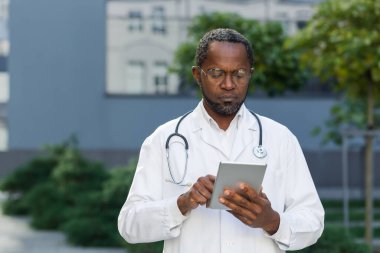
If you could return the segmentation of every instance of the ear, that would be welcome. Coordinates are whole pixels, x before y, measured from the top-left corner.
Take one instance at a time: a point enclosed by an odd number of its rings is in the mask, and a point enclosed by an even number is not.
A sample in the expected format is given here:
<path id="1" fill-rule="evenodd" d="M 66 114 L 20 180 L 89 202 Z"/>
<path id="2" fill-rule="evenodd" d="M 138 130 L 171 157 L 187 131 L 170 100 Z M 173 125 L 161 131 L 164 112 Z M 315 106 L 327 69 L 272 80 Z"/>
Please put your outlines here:
<path id="1" fill-rule="evenodd" d="M 200 87 L 201 84 L 201 77 L 200 72 L 198 67 L 194 66 L 192 66 L 192 73 L 194 78 Z"/>

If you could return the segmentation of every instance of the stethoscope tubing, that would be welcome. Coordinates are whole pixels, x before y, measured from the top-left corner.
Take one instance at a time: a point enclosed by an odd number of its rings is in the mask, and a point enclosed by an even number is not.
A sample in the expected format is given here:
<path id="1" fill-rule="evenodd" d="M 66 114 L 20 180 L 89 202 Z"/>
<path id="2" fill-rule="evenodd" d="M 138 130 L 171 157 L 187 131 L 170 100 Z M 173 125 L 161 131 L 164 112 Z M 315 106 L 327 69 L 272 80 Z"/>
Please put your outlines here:
<path id="1" fill-rule="evenodd" d="M 165 145 L 166 153 L 166 157 L 169 171 L 172 181 L 168 181 L 178 185 L 182 185 L 184 186 L 188 184 L 182 184 L 187 173 L 188 155 L 189 144 L 185 136 L 179 133 L 179 127 L 181 123 L 192 111 L 189 111 L 181 117 L 176 126 L 175 131 L 175 132 L 169 135 L 166 141 Z M 170 141 L 172 137 L 173 137 L 176 136 L 180 138 L 184 141 L 186 154 L 185 169 L 183 174 L 180 179 L 178 181 L 174 179 L 174 176 L 171 167 L 170 163 L 169 146 Z M 256 157 L 261 158 L 265 157 L 266 155 L 266 151 L 262 145 L 262 125 L 258 115 L 251 111 L 250 112 L 256 119 L 258 123 L 259 127 L 259 144 L 258 146 L 254 148 L 253 152 Z"/>

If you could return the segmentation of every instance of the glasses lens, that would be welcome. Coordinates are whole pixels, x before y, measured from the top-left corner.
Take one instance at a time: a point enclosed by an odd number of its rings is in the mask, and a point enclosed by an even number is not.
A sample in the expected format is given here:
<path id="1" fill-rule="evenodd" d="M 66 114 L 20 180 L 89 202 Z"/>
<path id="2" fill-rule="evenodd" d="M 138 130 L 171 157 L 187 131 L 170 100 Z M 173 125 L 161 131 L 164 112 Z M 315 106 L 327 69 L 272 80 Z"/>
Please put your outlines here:
<path id="1" fill-rule="evenodd" d="M 232 78 L 233 82 L 237 85 L 246 85 L 248 83 L 251 73 L 245 69 L 240 69 L 232 73 Z"/>
<path id="2" fill-rule="evenodd" d="M 213 68 L 215 69 L 211 69 L 207 71 L 207 76 L 208 76 L 213 79 L 224 79 L 225 75 L 225 71 L 224 70 Z"/>
<path id="3" fill-rule="evenodd" d="M 216 68 L 208 69 L 206 73 L 201 69 L 210 82 L 218 85 L 219 84 L 225 80 L 227 74 L 224 70 Z M 231 73 L 233 83 L 236 85 L 246 85 L 248 82 L 251 75 L 251 73 L 245 69 L 239 69 Z"/>

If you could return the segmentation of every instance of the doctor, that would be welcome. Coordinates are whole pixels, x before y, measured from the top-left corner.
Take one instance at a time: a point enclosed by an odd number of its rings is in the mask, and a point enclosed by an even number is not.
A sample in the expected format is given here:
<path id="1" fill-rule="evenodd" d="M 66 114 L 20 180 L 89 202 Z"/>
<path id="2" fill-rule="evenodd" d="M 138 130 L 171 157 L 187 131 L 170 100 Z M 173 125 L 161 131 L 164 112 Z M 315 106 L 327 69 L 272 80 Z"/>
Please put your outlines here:
<path id="1" fill-rule="evenodd" d="M 317 193 L 301 148 L 295 136 L 285 126 L 260 115 L 258 121 L 244 105 L 250 79 L 253 72 L 253 53 L 250 44 L 244 36 L 231 29 L 217 29 L 206 33 L 200 41 L 196 53 L 196 66 L 192 68 L 193 75 L 199 85 L 203 98 L 195 109 L 185 117 L 174 119 L 159 127 L 143 143 L 134 179 L 127 199 L 118 217 L 118 228 L 121 235 L 130 243 L 152 242 L 164 240 L 164 253 L 220 253 L 254 252 L 261 253 L 281 252 L 300 249 L 315 243 L 322 233 L 324 225 L 324 211 Z M 247 163 L 268 163 L 261 190 L 257 192 L 247 184 L 241 183 L 234 189 L 226 189 L 218 201 L 229 207 L 230 211 L 210 209 L 207 204 L 211 196 L 218 166 L 221 161 L 235 161 Z M 261 134 L 265 155 L 258 155 L 253 151 L 259 144 Z M 177 133 L 169 138 L 173 131 Z"/>

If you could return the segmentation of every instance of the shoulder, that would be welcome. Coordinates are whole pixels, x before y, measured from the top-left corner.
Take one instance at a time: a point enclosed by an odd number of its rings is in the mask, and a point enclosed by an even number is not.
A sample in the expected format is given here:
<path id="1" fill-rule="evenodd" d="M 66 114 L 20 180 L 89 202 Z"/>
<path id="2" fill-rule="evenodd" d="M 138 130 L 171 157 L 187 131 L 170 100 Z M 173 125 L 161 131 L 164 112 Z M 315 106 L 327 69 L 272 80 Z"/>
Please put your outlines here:
<path id="1" fill-rule="evenodd" d="M 265 116 L 259 115 L 258 115 L 260 119 L 264 133 L 266 132 L 270 134 L 271 135 L 284 137 L 291 138 L 291 139 L 296 137 L 294 135 L 288 128 L 288 127 L 272 119 Z"/>
<path id="2" fill-rule="evenodd" d="M 259 115 L 261 121 L 263 125 L 267 126 L 276 130 L 283 132 L 290 132 L 290 130 L 284 125 L 272 119 L 265 116 Z"/>
<path id="3" fill-rule="evenodd" d="M 175 130 L 176 126 L 183 115 L 182 115 L 175 118 L 164 123 L 159 126 L 145 139 L 144 144 L 146 144 L 154 142 L 162 142 L 166 140 L 166 139 L 170 134 L 175 132 Z"/>

